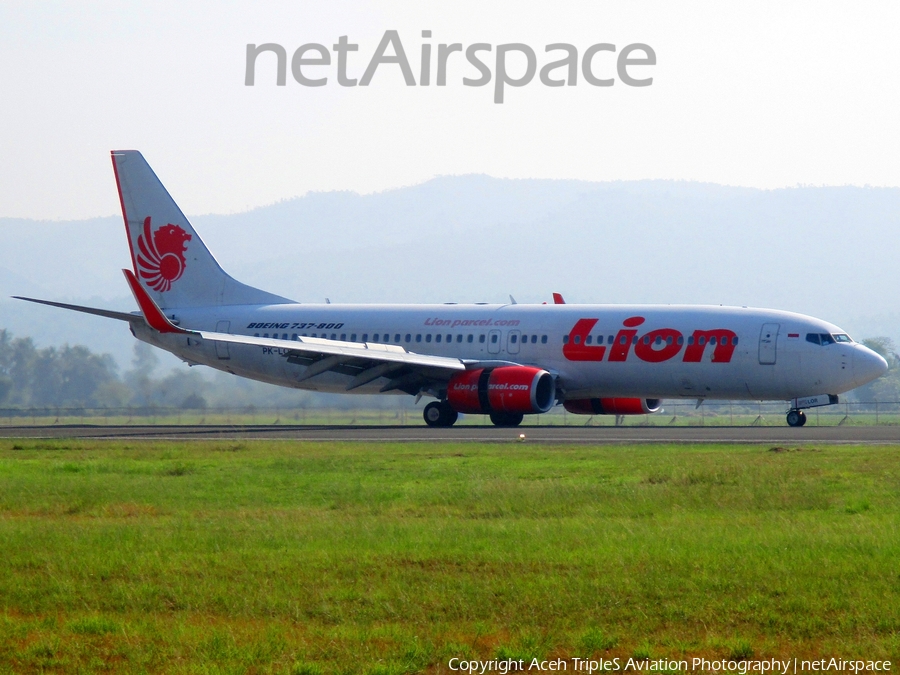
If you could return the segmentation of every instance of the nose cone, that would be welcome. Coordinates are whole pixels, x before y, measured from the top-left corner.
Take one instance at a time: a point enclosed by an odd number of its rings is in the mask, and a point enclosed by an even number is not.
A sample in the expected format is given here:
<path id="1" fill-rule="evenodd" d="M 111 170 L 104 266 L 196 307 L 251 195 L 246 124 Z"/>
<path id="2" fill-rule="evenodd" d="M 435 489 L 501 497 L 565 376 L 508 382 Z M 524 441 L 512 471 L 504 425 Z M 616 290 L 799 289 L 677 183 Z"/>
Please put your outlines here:
<path id="1" fill-rule="evenodd" d="M 862 345 L 856 344 L 853 356 L 853 373 L 856 386 L 861 386 L 884 375 L 888 369 L 888 365 L 885 359 L 872 350 Z"/>

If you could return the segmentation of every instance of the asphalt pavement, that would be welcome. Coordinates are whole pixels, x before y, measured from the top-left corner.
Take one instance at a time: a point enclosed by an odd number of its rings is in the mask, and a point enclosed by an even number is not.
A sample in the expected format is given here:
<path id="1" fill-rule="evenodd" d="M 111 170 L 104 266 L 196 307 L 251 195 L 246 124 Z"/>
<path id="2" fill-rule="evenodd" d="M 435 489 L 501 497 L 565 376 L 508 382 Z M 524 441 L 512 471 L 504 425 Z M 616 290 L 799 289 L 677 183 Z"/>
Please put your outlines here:
<path id="1" fill-rule="evenodd" d="M 127 425 L 111 426 L 89 425 L 54 425 L 50 426 L 0 426 L 0 438 L 91 439 L 171 439 L 175 440 L 274 439 L 306 441 L 385 442 L 518 442 L 524 433 L 524 442 L 551 444 L 590 443 L 758 443 L 778 445 L 841 444 L 900 444 L 900 426 L 807 426 L 802 428 L 778 427 L 678 426 L 596 426 L 527 426 L 512 428 L 466 425 L 448 428 L 430 428 L 424 425 L 402 426 L 244 425 L 169 425 Z"/>

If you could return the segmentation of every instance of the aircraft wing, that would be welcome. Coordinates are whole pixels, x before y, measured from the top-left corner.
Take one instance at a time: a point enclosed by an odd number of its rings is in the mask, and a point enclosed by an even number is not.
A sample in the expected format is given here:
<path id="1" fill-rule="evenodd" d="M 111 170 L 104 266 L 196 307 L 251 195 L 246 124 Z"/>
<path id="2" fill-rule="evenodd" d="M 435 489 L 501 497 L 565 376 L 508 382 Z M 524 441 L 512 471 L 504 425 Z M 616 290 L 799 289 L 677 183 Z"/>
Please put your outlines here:
<path id="1" fill-rule="evenodd" d="M 205 340 L 271 349 L 291 362 L 307 367 L 296 380 L 301 382 L 328 371 L 354 376 L 346 388 L 350 391 L 382 377 L 388 378 L 388 383 L 381 388 L 382 392 L 398 390 L 416 395 L 423 387 L 445 385 L 454 373 L 477 367 L 507 365 L 518 365 L 504 361 L 477 361 L 413 353 L 400 346 L 375 343 L 358 343 L 307 337 L 299 337 L 295 340 L 256 337 L 186 329 L 173 325 L 146 292 L 130 270 L 124 269 L 124 273 L 147 324 L 153 329 L 161 333 L 185 335 L 188 339 Z"/>

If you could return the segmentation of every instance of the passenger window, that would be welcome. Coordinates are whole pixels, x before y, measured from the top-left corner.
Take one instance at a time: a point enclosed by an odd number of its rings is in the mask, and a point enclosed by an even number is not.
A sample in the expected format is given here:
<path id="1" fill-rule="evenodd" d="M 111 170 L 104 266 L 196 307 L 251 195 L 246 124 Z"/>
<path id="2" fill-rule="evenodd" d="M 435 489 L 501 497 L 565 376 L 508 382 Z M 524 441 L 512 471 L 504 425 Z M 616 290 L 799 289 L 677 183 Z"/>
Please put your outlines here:
<path id="1" fill-rule="evenodd" d="M 491 337 L 491 342 L 492 344 L 496 344 L 498 341 L 498 335 L 496 334 L 492 334 Z"/>
<path id="2" fill-rule="evenodd" d="M 593 337 L 590 335 L 588 335 L 584 343 L 589 345 L 592 344 Z"/>
<path id="3" fill-rule="evenodd" d="M 446 338 L 446 342 L 452 342 L 452 336 L 451 334 L 447 334 Z"/>
<path id="4" fill-rule="evenodd" d="M 627 340 L 626 336 L 622 336 L 620 340 L 620 344 L 623 345 L 625 345 L 627 341 Z"/>
<path id="5" fill-rule="evenodd" d="M 732 339 L 732 345 L 737 346 L 738 344 L 738 337 L 736 336 L 735 335 Z"/>
<path id="6" fill-rule="evenodd" d="M 469 334 L 467 337 L 467 342 L 469 343 L 473 343 L 474 339 L 474 335 L 473 334 Z"/>
<path id="7" fill-rule="evenodd" d="M 669 345 L 673 344 L 673 338 L 670 336 L 669 335 L 666 339 L 666 344 Z M 661 343 L 660 342 L 660 338 L 657 338 L 657 344 Z"/>
<path id="8" fill-rule="evenodd" d="M 536 344 L 537 342 L 537 335 L 532 335 L 531 338 L 531 342 L 532 344 Z"/>
<path id="9" fill-rule="evenodd" d="M 438 343 L 440 343 L 442 339 L 442 335 L 441 334 L 437 334 L 435 340 Z"/>
<path id="10" fill-rule="evenodd" d="M 254 337 L 260 337 L 260 334 L 258 333 L 254 333 Z"/>
<path id="11" fill-rule="evenodd" d="M 269 336 L 269 334 L 268 333 L 264 333 L 263 336 L 264 338 L 268 338 Z"/>
<path id="12" fill-rule="evenodd" d="M 458 334 L 456 339 L 457 343 L 461 343 L 463 340 L 463 336 L 462 334 Z"/>
<path id="13" fill-rule="evenodd" d="M 422 340 L 422 335 L 417 333 L 415 342 L 420 343 Z"/>
<path id="14" fill-rule="evenodd" d="M 341 334 L 340 340 L 342 341 L 346 341 L 346 334 Z"/>
<path id="15" fill-rule="evenodd" d="M 649 336 L 644 336 L 643 339 L 643 343 L 647 346 L 650 342 Z"/>
<path id="16" fill-rule="evenodd" d="M 335 335 L 337 334 L 331 334 L 331 335 L 330 339 L 335 340 L 337 336 Z"/>
<path id="17" fill-rule="evenodd" d="M 357 334 L 351 334 L 350 341 L 352 342 L 356 342 Z"/>
<path id="18" fill-rule="evenodd" d="M 425 338 L 425 342 L 430 343 L 432 339 L 432 335 L 430 334 L 426 334 Z"/>
<path id="19" fill-rule="evenodd" d="M 610 335 L 607 340 L 609 345 L 613 345 L 615 340 L 613 335 Z"/>
<path id="20" fill-rule="evenodd" d="M 688 339 L 688 345 L 693 345 L 694 343 L 694 338 L 693 336 L 689 336 Z"/>
<path id="21" fill-rule="evenodd" d="M 712 345 L 716 345 L 717 343 L 717 338 L 714 336 L 710 338 L 710 344 Z"/>
<path id="22" fill-rule="evenodd" d="M 548 340 L 548 336 L 547 335 L 543 335 L 541 338 L 541 343 L 543 344 L 547 344 Z"/>
<path id="23" fill-rule="evenodd" d="M 517 342 L 517 336 L 514 334 L 510 336 L 510 341 L 513 345 L 514 344 Z"/>
<path id="24" fill-rule="evenodd" d="M 379 338 L 380 334 L 375 334 L 374 333 L 372 342 L 379 342 Z"/>
<path id="25" fill-rule="evenodd" d="M 569 340 L 569 335 L 564 335 L 563 338 L 563 344 L 568 344 Z"/>
<path id="26" fill-rule="evenodd" d="M 632 340 L 632 344 L 636 345 L 638 342 L 638 337 L 636 336 L 634 336 Z"/>
<path id="27" fill-rule="evenodd" d="M 684 341 L 684 340 L 683 336 L 679 336 L 677 339 L 677 344 L 679 345 L 683 345 Z"/>
<path id="28" fill-rule="evenodd" d="M 581 340 L 581 336 L 577 335 L 574 338 L 574 343 L 576 344 L 580 344 Z"/>
<path id="29" fill-rule="evenodd" d="M 483 343 L 487 340 L 485 340 L 485 336 L 486 335 L 483 334 L 479 335 L 479 343 Z"/>
<path id="30" fill-rule="evenodd" d="M 411 341 L 411 334 L 406 334 L 405 337 L 405 341 L 406 343 L 410 343 Z"/>
<path id="31" fill-rule="evenodd" d="M 395 334 L 395 338 L 394 342 L 399 344 L 401 341 L 401 335 L 399 334 Z"/>
<path id="32" fill-rule="evenodd" d="M 702 346 L 703 345 L 705 345 L 706 340 L 705 336 L 701 336 L 699 339 L 698 344 Z"/>
<path id="33" fill-rule="evenodd" d="M 362 334 L 362 342 L 368 342 L 368 334 Z"/>

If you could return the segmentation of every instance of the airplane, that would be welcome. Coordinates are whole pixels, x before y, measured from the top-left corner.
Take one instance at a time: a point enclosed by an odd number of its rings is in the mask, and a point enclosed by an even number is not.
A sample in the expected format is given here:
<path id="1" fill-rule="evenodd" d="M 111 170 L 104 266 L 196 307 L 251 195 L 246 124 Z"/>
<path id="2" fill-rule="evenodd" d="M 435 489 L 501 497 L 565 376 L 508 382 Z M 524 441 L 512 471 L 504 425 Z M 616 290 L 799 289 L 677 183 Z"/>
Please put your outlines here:
<path id="1" fill-rule="evenodd" d="M 526 415 L 546 413 L 560 403 L 569 413 L 589 415 L 640 415 L 660 411 L 661 399 L 717 400 L 788 401 L 787 424 L 796 428 L 806 423 L 805 409 L 837 403 L 839 394 L 872 381 L 888 371 L 886 361 L 833 324 L 812 317 L 785 311 L 739 307 L 676 305 L 569 305 L 555 292 L 552 304 L 467 304 L 404 305 L 394 304 L 303 304 L 241 283 L 225 273 L 139 151 L 112 151 L 111 155 L 133 266 L 123 271 L 140 311 L 130 313 L 17 296 L 24 300 L 128 322 L 135 338 L 175 354 L 190 365 L 200 364 L 259 381 L 316 392 L 403 394 L 436 399 L 425 406 L 422 416 L 429 427 L 449 427 L 463 414 L 487 414 L 496 426 L 517 427 Z"/>

